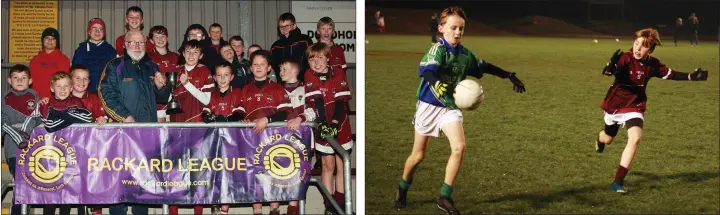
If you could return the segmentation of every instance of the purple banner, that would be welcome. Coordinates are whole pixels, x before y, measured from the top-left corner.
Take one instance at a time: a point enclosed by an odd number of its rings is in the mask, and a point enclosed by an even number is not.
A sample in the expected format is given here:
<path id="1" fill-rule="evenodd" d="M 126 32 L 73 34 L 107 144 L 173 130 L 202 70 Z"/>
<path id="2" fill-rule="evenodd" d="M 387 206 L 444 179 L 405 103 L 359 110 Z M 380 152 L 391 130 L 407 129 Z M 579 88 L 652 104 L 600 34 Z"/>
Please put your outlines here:
<path id="1" fill-rule="evenodd" d="M 296 200 L 304 199 L 310 177 L 312 132 L 310 127 L 302 126 L 299 131 L 291 131 L 284 127 L 266 128 L 262 133 L 253 133 L 251 128 L 107 128 L 99 127 L 89 128 L 73 127 L 47 134 L 44 128 L 35 128 L 28 149 L 17 151 L 17 168 L 15 178 L 15 197 L 17 202 L 23 204 L 112 204 L 124 202 L 154 204 L 198 204 L 243 203 Z"/>

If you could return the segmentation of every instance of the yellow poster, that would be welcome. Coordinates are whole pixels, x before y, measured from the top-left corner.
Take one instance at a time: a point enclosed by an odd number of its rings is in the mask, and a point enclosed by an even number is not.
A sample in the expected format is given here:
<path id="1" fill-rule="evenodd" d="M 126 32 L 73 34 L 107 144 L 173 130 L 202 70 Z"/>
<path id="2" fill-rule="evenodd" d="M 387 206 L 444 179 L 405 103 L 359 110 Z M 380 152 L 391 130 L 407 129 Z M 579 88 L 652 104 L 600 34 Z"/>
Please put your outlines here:
<path id="1" fill-rule="evenodd" d="M 48 1 L 28 0 L 21 1 L 19 0 L 10 0 L 9 21 L 9 56 L 9 61 L 15 63 L 28 63 L 37 53 L 41 48 L 41 35 L 43 30 L 48 27 L 58 28 L 58 0 L 52 0 Z"/>

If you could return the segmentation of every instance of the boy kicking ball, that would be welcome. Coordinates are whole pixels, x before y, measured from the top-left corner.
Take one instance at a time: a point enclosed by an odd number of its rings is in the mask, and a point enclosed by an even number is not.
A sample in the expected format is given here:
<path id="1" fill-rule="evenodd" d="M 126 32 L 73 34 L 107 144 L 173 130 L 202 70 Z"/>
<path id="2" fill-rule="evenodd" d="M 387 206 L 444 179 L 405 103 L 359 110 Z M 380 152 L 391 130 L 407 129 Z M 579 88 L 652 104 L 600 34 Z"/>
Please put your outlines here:
<path id="1" fill-rule="evenodd" d="M 460 168 L 465 148 L 465 139 L 462 121 L 462 114 L 455 104 L 453 97 L 454 87 L 468 75 L 475 77 L 479 79 L 486 73 L 500 77 L 510 79 L 516 92 L 521 93 L 525 91 L 524 84 L 512 73 L 504 70 L 481 59 L 461 44 L 464 31 L 466 16 L 461 8 L 453 6 L 443 10 L 441 14 L 438 29 L 442 36 L 439 41 L 433 45 L 422 59 L 419 69 L 419 75 L 422 79 L 417 94 L 418 99 L 416 112 L 413 121 L 415 128 L 414 143 L 412 151 L 406 162 L 395 201 L 395 208 L 400 209 L 405 207 L 407 203 L 407 193 L 413 180 L 413 175 L 416 168 L 423 160 L 431 136 L 438 137 L 440 130 L 448 137 L 452 152 L 447 165 L 444 180 L 437 203 L 438 208 L 449 214 L 461 214 L 455 207 L 453 199 L 450 197 L 453 190 L 453 185 Z"/>
<path id="2" fill-rule="evenodd" d="M 625 193 L 624 180 L 642 137 L 644 117 L 647 102 L 646 87 L 651 77 L 661 78 L 666 80 L 689 81 L 706 81 L 708 76 L 708 71 L 700 68 L 691 73 L 685 73 L 670 69 L 658 60 L 649 55 L 654 51 L 655 47 L 661 45 L 658 32 L 654 29 L 649 28 L 640 30 L 635 33 L 635 40 L 632 48 L 629 52 L 623 53 L 618 49 L 602 72 L 604 75 L 616 77 L 600 107 L 604 110 L 604 119 L 605 127 L 600 132 L 595 144 L 596 152 L 602 153 L 606 145 L 611 144 L 619 129 L 620 125 L 627 127 L 628 141 L 623 153 L 613 182 L 609 188 L 620 193 Z"/>

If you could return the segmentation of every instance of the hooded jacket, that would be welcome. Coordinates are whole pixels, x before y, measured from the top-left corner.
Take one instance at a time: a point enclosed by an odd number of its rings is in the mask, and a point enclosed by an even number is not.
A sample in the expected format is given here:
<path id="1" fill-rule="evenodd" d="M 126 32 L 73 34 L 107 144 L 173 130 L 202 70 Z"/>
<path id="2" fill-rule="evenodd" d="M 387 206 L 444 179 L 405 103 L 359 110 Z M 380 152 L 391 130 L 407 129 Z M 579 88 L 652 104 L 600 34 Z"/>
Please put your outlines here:
<path id="1" fill-rule="evenodd" d="M 96 44 L 87 40 L 84 42 L 80 43 L 74 54 L 72 61 L 72 65 L 83 65 L 88 67 L 90 81 L 87 90 L 93 93 L 97 93 L 97 87 L 99 83 L 101 74 L 106 64 L 116 56 L 115 49 L 105 40 L 101 41 L 97 44 Z"/>
<path id="2" fill-rule="evenodd" d="M 239 60 L 239 58 L 235 53 L 234 55 L 233 62 L 231 62 L 234 77 L 230 84 L 232 88 L 241 88 L 249 82 L 253 78 L 253 74 L 250 70 L 250 62 L 245 59 Z"/>
<path id="3" fill-rule="evenodd" d="M 192 24 L 187 28 L 183 38 L 183 41 L 181 45 L 178 50 L 178 54 L 180 55 L 178 59 L 178 65 L 184 65 L 185 61 L 183 53 L 185 44 L 189 41 L 187 40 L 190 29 L 201 29 L 203 35 L 205 35 L 205 40 L 200 41 L 203 46 L 202 53 L 203 57 L 200 59 L 199 63 L 205 65 L 210 70 L 211 74 L 214 74 L 215 66 L 223 62 L 224 60 L 218 53 L 215 49 L 210 46 L 212 44 L 209 38 L 208 33 L 202 25 L 198 24 Z"/>
<path id="4" fill-rule="evenodd" d="M 279 34 L 280 39 L 273 43 L 270 50 L 272 67 L 274 73 L 276 77 L 280 77 L 279 73 L 280 69 L 280 63 L 287 59 L 293 58 L 300 63 L 300 74 L 298 74 L 298 80 L 303 83 L 304 73 L 309 67 L 309 65 L 305 55 L 307 48 L 311 46 L 313 43 L 310 37 L 304 34 L 302 34 L 300 29 L 296 28 L 290 32 L 288 38 L 281 34 Z"/>
<path id="5" fill-rule="evenodd" d="M 153 63 L 147 55 L 138 61 L 133 61 L 125 51 L 124 56 L 116 58 L 110 61 L 105 68 L 101 76 L 101 81 L 98 90 L 98 95 L 105 111 L 108 117 L 114 121 L 122 121 L 127 117 L 132 116 L 136 122 L 156 122 L 157 118 L 156 103 L 163 104 L 167 102 L 170 94 L 169 87 L 166 85 L 158 89 L 150 78 L 159 70 L 157 64 Z"/>
<path id="6" fill-rule="evenodd" d="M 220 49 L 224 46 L 228 44 L 229 43 L 222 38 L 221 37 L 218 45 L 213 45 L 211 39 L 209 39 L 209 46 L 214 49 L 215 49 L 216 53 L 221 56 Z"/>
<path id="7" fill-rule="evenodd" d="M 47 54 L 44 50 L 40 50 L 37 55 L 32 58 L 29 64 L 31 75 L 33 82 L 32 87 L 37 93 L 40 98 L 50 97 L 51 93 L 50 88 L 51 84 L 50 79 L 53 74 L 59 71 L 68 72 L 70 65 L 70 59 L 62 53 L 60 49 L 56 49 Z"/>

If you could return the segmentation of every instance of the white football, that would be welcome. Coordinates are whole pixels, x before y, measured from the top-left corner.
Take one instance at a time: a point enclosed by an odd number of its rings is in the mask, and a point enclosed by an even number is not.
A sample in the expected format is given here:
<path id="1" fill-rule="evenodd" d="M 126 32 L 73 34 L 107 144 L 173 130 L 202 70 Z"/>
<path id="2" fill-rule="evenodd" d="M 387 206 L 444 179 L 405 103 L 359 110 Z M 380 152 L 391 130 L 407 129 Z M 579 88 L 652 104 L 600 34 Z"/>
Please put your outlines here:
<path id="1" fill-rule="evenodd" d="M 473 110 L 477 108 L 484 100 L 484 91 L 481 85 L 475 81 L 467 79 L 462 81 L 456 86 L 454 94 L 455 103 L 459 109 L 466 110 Z"/>
<path id="2" fill-rule="evenodd" d="M 599 40 L 595 39 L 594 38 L 593 43 L 597 43 L 596 44 L 599 42 L 597 41 Z"/>

